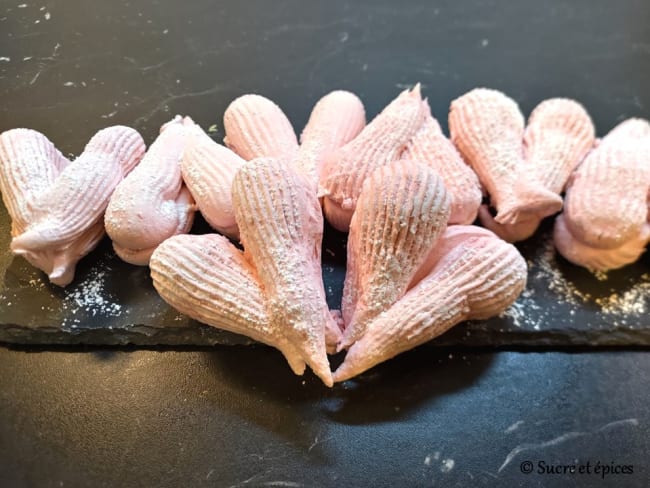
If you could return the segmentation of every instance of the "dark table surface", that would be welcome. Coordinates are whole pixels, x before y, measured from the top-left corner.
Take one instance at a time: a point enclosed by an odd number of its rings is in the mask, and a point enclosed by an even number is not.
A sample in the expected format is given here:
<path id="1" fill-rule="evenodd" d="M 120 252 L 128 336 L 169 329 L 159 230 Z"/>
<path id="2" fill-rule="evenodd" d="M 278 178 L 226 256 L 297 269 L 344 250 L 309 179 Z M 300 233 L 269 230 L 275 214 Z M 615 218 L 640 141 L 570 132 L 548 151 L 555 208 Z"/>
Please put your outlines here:
<path id="1" fill-rule="evenodd" d="M 223 346 L 199 351 L 116 350 L 110 349 L 43 351 L 0 348 L 0 486 L 547 486 L 649 486 L 650 476 L 645 454 L 649 450 L 648 381 L 650 355 L 642 351 L 521 352 L 422 348 L 382 365 L 356 381 L 325 390 L 313 377 L 292 377 L 279 354 L 265 347 Z M 229 101 L 245 92 L 261 92 L 281 105 L 297 128 L 302 128 L 317 97 L 335 88 L 348 88 L 361 96 L 371 117 L 402 88 L 420 80 L 435 114 L 445 127 L 449 100 L 478 85 L 501 89 L 517 100 L 526 114 L 543 98 L 565 95 L 580 100 L 589 110 L 601 135 L 622 119 L 633 116 L 650 117 L 650 5 L 647 1 L 501 2 L 376 2 L 221 1 L 41 2 L 1 0 L 0 9 L 0 131 L 21 125 L 45 132 L 65 153 L 77 154 L 93 133 L 105 125 L 124 124 L 137 128 L 150 143 L 161 124 L 177 113 L 191 114 L 204 128 L 216 124 L 221 139 L 221 116 Z M 589 465 L 590 473 L 540 474 L 541 462 L 554 465 Z M 524 475 L 525 461 L 533 462 L 533 473 Z M 620 471 L 602 476 L 602 465 Z"/>

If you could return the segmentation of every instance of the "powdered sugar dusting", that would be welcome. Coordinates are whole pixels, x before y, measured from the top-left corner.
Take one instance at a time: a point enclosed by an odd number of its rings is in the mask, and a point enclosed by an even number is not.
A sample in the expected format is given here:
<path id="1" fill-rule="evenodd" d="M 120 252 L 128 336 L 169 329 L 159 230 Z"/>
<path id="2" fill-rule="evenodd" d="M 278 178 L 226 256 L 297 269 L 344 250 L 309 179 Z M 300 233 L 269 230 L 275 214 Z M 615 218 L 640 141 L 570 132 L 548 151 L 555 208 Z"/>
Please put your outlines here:
<path id="1" fill-rule="evenodd" d="M 596 299 L 595 303 L 600 306 L 603 313 L 607 315 L 635 315 L 639 316 L 647 313 L 650 307 L 650 273 L 645 273 L 640 277 L 640 281 L 631 288 L 621 293 L 613 293 L 607 297 Z"/>
<path id="2" fill-rule="evenodd" d="M 122 315 L 122 306 L 114 302 L 111 296 L 105 292 L 105 282 L 107 275 L 106 270 L 94 270 L 89 276 L 68 291 L 67 290 L 63 303 L 63 308 L 75 315 L 80 312 L 90 316 L 95 316 L 116 317 Z"/>
<path id="3" fill-rule="evenodd" d="M 515 327 L 537 330 L 550 327 L 557 327 L 553 319 L 557 312 L 554 303 L 569 309 L 563 320 L 571 322 L 578 311 L 587 306 L 615 326 L 628 326 L 627 319 L 631 316 L 639 317 L 650 312 L 650 273 L 643 274 L 623 289 L 611 287 L 609 291 L 605 288 L 602 294 L 596 292 L 596 296 L 581 290 L 571 281 L 566 278 L 559 265 L 551 234 L 547 233 L 541 237 L 541 247 L 528 263 L 530 280 L 542 285 L 539 291 L 547 289 L 552 296 L 552 301 L 542 306 L 543 301 L 535 299 L 535 289 L 527 288 L 512 306 L 500 315 L 510 319 Z M 593 284 L 597 288 L 602 289 L 607 286 L 610 277 L 606 272 L 592 273 Z"/>
<path id="4" fill-rule="evenodd" d="M 535 330 L 540 330 L 540 326 L 547 322 L 547 315 L 542 307 L 533 299 L 534 291 L 530 289 L 525 289 L 518 299 L 505 311 L 499 317 L 509 317 L 515 327 L 530 326 Z M 532 310 L 535 314 L 530 314 Z"/>
<path id="5" fill-rule="evenodd" d="M 532 264 L 531 269 L 535 271 L 534 278 L 548 284 L 549 289 L 553 291 L 560 302 L 578 305 L 587 302 L 592 298 L 590 294 L 582 292 L 574 285 L 565 278 L 558 266 L 555 248 L 550 234 L 544 239 L 542 251 Z"/>

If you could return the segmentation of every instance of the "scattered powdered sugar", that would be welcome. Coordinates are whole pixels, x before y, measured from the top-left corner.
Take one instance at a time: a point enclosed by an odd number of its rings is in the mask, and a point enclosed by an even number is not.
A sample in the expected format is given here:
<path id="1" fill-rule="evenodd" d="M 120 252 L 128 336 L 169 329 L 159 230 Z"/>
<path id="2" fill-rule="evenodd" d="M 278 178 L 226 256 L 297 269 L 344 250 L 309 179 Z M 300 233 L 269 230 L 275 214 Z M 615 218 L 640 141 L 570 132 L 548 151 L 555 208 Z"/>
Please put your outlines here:
<path id="1" fill-rule="evenodd" d="M 542 246 L 528 263 L 530 276 L 534 281 L 550 291 L 555 302 L 569 308 L 569 316 L 573 316 L 577 310 L 587 304 L 595 308 L 596 313 L 606 316 L 616 325 L 620 323 L 615 319 L 624 319 L 630 316 L 640 316 L 650 312 L 650 273 L 643 274 L 625 290 L 612 290 L 608 296 L 595 296 L 579 289 L 576 285 L 566 278 L 559 265 L 551 234 L 547 234 L 541 239 Z M 553 303 L 542 305 L 540 301 L 535 299 L 535 291 L 528 287 L 511 307 L 500 316 L 510 318 L 514 326 L 531 328 L 538 330 L 551 322 L 554 309 Z M 592 275 L 596 286 L 602 289 L 610 278 L 606 272 L 594 272 Z"/>
<path id="2" fill-rule="evenodd" d="M 530 289 L 525 289 L 516 302 L 499 316 L 502 317 L 509 317 L 515 327 L 530 326 L 535 330 L 539 330 L 541 325 L 545 323 L 547 318 L 546 314 L 541 306 L 533 299 L 534 291 Z"/>
<path id="3" fill-rule="evenodd" d="M 608 275 L 606 271 L 602 271 L 598 270 L 599 271 L 595 271 L 592 273 L 595 278 L 599 281 L 607 281 L 608 277 Z"/>
<path id="4" fill-rule="evenodd" d="M 558 266 L 554 244 L 550 235 L 544 239 L 544 243 L 540 254 L 533 262 L 531 268 L 534 272 L 535 279 L 548 284 L 549 288 L 557 297 L 558 301 L 576 305 L 587 302 L 591 299 L 591 295 L 581 291 L 572 283 L 566 280 L 562 272 Z"/>
<path id="5" fill-rule="evenodd" d="M 441 466 L 440 468 L 441 472 L 446 473 L 450 472 L 453 469 L 455 465 L 455 461 L 452 459 L 444 459 L 445 460 L 442 460 Z"/>
<path id="6" fill-rule="evenodd" d="M 558 269 L 552 239 L 547 239 L 540 259 L 536 260 L 534 264 L 538 269 L 536 278 L 549 282 L 549 287 L 557 296 L 558 300 L 576 305 L 589 302 L 597 305 L 601 313 L 608 315 L 618 315 L 623 316 L 644 314 L 649 310 L 650 290 L 650 273 L 645 273 L 625 291 L 614 291 L 609 296 L 593 298 L 590 294 L 582 292 L 564 278 L 562 272 Z M 609 278 L 607 272 L 596 272 L 592 273 L 595 280 L 605 283 Z"/>
<path id="7" fill-rule="evenodd" d="M 116 317 L 122 315 L 122 306 L 114 302 L 110 296 L 105 291 L 105 279 L 107 274 L 105 270 L 95 270 L 86 278 L 68 291 L 66 293 L 63 303 L 63 308 L 68 310 L 73 314 L 81 312 L 94 317 L 98 315 L 110 317 L 111 316 Z"/>
<path id="8" fill-rule="evenodd" d="M 640 276 L 640 281 L 631 288 L 621 293 L 612 293 L 610 296 L 596 299 L 595 302 L 600 308 L 602 312 L 607 315 L 639 315 L 646 314 L 650 308 L 648 301 L 650 300 L 650 274 L 646 273 Z"/>
<path id="9" fill-rule="evenodd" d="M 39 278 L 34 278 L 30 279 L 28 283 L 29 283 L 30 287 L 37 289 L 42 289 L 46 287 L 44 280 Z"/>

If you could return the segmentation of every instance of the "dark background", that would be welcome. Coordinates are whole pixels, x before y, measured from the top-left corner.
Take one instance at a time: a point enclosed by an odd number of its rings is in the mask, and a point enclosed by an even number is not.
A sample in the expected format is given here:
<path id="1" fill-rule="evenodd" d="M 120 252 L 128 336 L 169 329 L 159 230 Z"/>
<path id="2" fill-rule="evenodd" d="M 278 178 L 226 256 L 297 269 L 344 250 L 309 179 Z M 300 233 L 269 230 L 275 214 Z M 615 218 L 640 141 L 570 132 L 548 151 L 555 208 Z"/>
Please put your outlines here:
<path id="1" fill-rule="evenodd" d="M 0 486 L 588 486 L 648 486 L 648 415 L 650 356 L 644 351 L 518 352 L 419 349 L 383 365 L 356 381 L 327 390 L 311 377 L 293 377 L 278 353 L 263 347 L 220 347 L 193 351 L 120 350 L 48 351 L 0 348 Z M 540 100 L 553 96 L 575 97 L 589 109 L 601 136 L 623 118 L 650 113 L 650 5 L 647 1 L 499 2 L 335 2 L 263 1 L 129 2 L 0 0 L 0 131 L 23 125 L 46 133 L 64 152 L 77 154 L 97 129 L 117 123 L 135 126 L 150 144 L 160 125 L 177 113 L 189 114 L 204 127 L 218 124 L 217 139 L 222 139 L 221 118 L 227 103 L 244 92 L 258 92 L 276 101 L 300 131 L 314 102 L 327 91 L 343 87 L 361 95 L 370 118 L 402 89 L 418 80 L 444 128 L 449 101 L 477 85 L 501 89 L 518 101 L 526 115 Z M 633 465 L 634 475 L 521 475 L 520 464 L 525 461 L 568 464 L 592 462 Z"/>

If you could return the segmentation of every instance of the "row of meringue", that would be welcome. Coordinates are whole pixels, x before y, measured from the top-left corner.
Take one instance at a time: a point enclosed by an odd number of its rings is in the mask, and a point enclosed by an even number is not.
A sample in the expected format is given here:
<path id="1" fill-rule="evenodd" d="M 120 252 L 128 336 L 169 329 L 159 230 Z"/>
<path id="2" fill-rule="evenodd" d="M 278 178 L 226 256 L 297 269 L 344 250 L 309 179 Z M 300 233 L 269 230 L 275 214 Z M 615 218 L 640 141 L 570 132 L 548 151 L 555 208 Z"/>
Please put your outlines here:
<path id="1" fill-rule="evenodd" d="M 6 131 L 0 140 L 1 181 L 4 199 L 13 219 L 14 250 L 48 273 L 54 283 L 65 285 L 72 279 L 75 263 L 95 246 L 104 233 L 98 215 L 106 209 L 105 224 L 118 255 L 130 263 L 145 265 L 156 246 L 170 236 L 189 231 L 197 207 L 212 227 L 230 237 L 238 238 L 230 190 L 235 172 L 248 160 L 257 157 L 283 157 L 318 188 L 326 217 L 335 228 L 347 230 L 363 182 L 373 170 L 398 159 L 415 159 L 432 167 L 442 178 L 451 196 L 450 224 L 470 224 L 478 214 L 482 224 L 510 242 L 530 237 L 543 218 L 558 212 L 563 205 L 560 195 L 568 184 L 571 206 L 557 221 L 554 240 L 560 253 L 576 264 L 595 269 L 615 268 L 636 261 L 650 239 L 646 194 L 650 187 L 647 166 L 650 125 L 639 118 L 626 121 L 606 139 L 611 143 L 599 149 L 592 121 L 582 106 L 569 99 L 547 99 L 532 111 L 527 127 L 516 103 L 498 91 L 478 88 L 452 101 L 449 122 L 452 142 L 444 136 L 417 87 L 403 92 L 366 126 L 363 104 L 354 94 L 335 90 L 318 101 L 299 141 L 287 117 L 277 105 L 260 95 L 244 95 L 231 103 L 224 116 L 227 148 L 215 142 L 187 117 L 178 117 L 165 125 L 135 172 L 116 170 L 120 181 L 104 183 L 94 175 L 98 168 L 88 168 L 89 150 L 64 173 L 80 184 L 64 190 L 81 204 L 62 205 L 54 216 L 57 205 L 41 204 L 38 217 L 31 214 L 29 225 L 20 206 L 30 207 L 46 190 L 53 202 L 65 202 L 55 181 L 68 162 L 41 133 L 25 130 Z M 92 197 L 110 199 L 88 209 L 84 204 L 93 188 L 80 182 L 89 177 L 103 189 Z M 108 128 L 102 137 L 117 137 L 117 131 L 127 131 L 138 140 L 140 151 L 131 164 L 136 164 L 142 156 L 143 142 L 131 128 Z M 497 214 L 493 217 L 487 205 L 481 205 L 481 184 Z M 64 221 L 76 221 L 79 228 L 66 237 Z M 588 234 L 615 234 L 617 239 L 591 238 Z M 11 174 L 40 175 L 25 182 Z M 29 226 L 35 229 L 25 237 L 19 237 Z M 602 230 L 602 220 L 608 220 L 609 231 Z M 603 192 L 596 203 L 591 195 Z"/>
<path id="2" fill-rule="evenodd" d="M 447 227 L 451 201 L 439 176 L 425 164 L 399 160 L 373 171 L 362 187 L 351 223 L 342 310 L 344 323 L 338 325 L 326 305 L 320 266 L 320 254 L 323 222 L 315 187 L 286 160 L 259 157 L 242 166 L 235 175 L 232 193 L 236 220 L 244 247 L 243 253 L 220 235 L 178 236 L 166 240 L 155 250 L 150 263 L 153 284 L 166 302 L 199 321 L 255 338 L 280 350 L 295 373 L 302 374 L 307 363 L 328 387 L 335 381 L 344 381 L 402 352 L 430 340 L 466 319 L 492 317 L 509 307 L 526 286 L 526 263 L 516 249 L 484 228 L 460 225 Z M 350 348 L 342 365 L 333 374 L 330 370 L 327 353 Z"/>
<path id="3" fill-rule="evenodd" d="M 565 191 L 564 211 L 555 221 L 554 242 L 560 254 L 573 263 L 595 270 L 607 270 L 621 267 L 637 260 L 650 240 L 650 123 L 641 119 L 629 119 L 621 123 L 600 141 L 596 139 L 593 123 L 584 108 L 572 100 L 564 99 L 545 100 L 532 111 L 527 127 L 516 103 L 499 91 L 476 88 L 452 102 L 449 117 L 451 138 L 466 160 L 474 169 L 490 197 L 490 202 L 497 212 L 494 218 L 485 204 L 478 213 L 481 223 L 508 241 L 518 241 L 530 237 L 538 227 L 542 219 L 557 213 L 563 208 L 561 193 Z"/>

